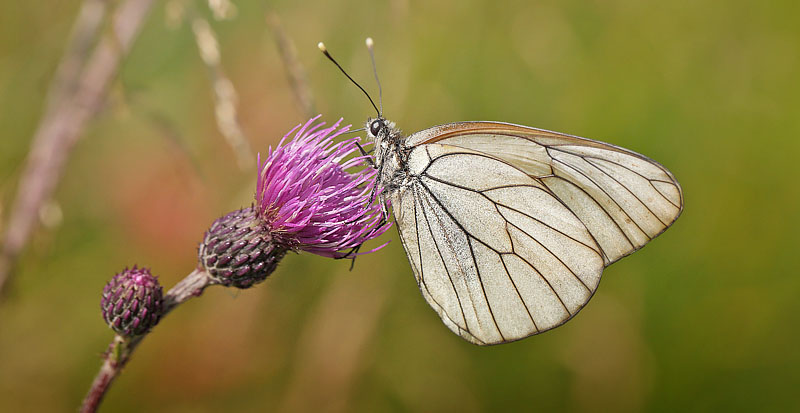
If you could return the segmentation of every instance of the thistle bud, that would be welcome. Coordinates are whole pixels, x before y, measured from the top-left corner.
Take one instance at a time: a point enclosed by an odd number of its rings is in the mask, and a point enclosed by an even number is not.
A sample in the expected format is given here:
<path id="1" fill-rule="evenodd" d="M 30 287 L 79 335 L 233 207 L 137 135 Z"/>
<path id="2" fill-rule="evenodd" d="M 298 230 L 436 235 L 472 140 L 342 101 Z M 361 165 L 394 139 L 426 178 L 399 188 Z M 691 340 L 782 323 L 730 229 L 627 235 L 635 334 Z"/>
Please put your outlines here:
<path id="1" fill-rule="evenodd" d="M 147 268 L 139 268 L 135 266 L 131 269 L 127 269 L 117 274 L 108 282 L 104 288 L 101 301 L 101 306 L 103 318 L 114 331 L 121 335 L 130 336 L 135 336 L 143 334 L 158 323 L 161 315 L 163 290 L 156 277 L 153 276 Z"/>
<path id="2" fill-rule="evenodd" d="M 198 253 L 200 262 L 213 279 L 221 284 L 244 289 L 264 280 L 275 268 L 280 260 L 285 254 L 286 248 L 275 244 L 265 223 L 257 218 L 255 208 L 245 208 L 230 213 L 216 220 L 206 233 Z"/>

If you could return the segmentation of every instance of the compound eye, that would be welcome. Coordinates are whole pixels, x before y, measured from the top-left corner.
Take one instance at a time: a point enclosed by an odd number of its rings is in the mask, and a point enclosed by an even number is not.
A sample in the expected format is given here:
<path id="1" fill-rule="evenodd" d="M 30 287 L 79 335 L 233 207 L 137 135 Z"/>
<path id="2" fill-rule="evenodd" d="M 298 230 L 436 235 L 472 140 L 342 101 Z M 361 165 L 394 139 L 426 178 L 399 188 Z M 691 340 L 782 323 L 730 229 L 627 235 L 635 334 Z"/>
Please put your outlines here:
<path id="1" fill-rule="evenodd" d="M 383 121 L 379 119 L 372 122 L 370 126 L 370 131 L 373 136 L 378 136 L 379 132 L 385 127 L 385 125 Z"/>

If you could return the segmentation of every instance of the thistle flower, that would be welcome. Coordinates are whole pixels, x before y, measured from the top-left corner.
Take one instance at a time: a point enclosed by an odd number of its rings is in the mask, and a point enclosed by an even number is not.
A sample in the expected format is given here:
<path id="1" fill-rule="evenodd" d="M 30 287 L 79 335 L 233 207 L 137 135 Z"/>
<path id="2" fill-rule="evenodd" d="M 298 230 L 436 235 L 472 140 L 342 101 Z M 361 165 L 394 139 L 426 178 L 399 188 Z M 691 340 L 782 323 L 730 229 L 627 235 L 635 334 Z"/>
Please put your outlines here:
<path id="1" fill-rule="evenodd" d="M 354 256 L 353 250 L 386 231 L 390 224 L 383 224 L 380 206 L 371 202 L 371 195 L 375 181 L 376 171 L 371 168 L 363 168 L 365 156 L 353 156 L 358 150 L 359 136 L 335 142 L 335 138 L 348 131 L 350 126 L 339 127 L 341 120 L 326 129 L 323 123 L 315 123 L 319 116 L 291 130 L 274 149 L 270 149 L 263 163 L 259 154 L 257 180 L 254 206 L 233 212 L 217 220 L 207 232 L 199 251 L 200 262 L 217 282 L 245 289 L 266 278 L 287 250 L 304 251 L 332 258 L 350 258 Z"/>
<path id="2" fill-rule="evenodd" d="M 289 132 L 274 150 L 270 149 L 269 155 L 263 164 L 259 161 L 256 198 L 259 217 L 268 225 L 274 235 L 291 248 L 302 250 L 327 257 L 340 258 L 347 256 L 343 250 L 354 248 L 386 231 L 387 225 L 377 226 L 382 218 L 379 205 L 371 204 L 371 194 L 377 172 L 371 167 L 352 173 L 348 169 L 364 165 L 365 155 L 344 160 L 350 155 L 358 151 L 359 136 L 335 143 L 333 139 L 349 130 L 349 125 L 339 129 L 340 120 L 328 128 L 320 129 L 325 123 L 311 125 L 319 116 L 311 119 L 296 132 L 294 140 L 284 144 L 287 137 L 300 126 Z"/>
<path id="3" fill-rule="evenodd" d="M 101 306 L 103 318 L 114 331 L 121 335 L 134 336 L 143 334 L 158 323 L 161 315 L 162 301 L 162 288 L 158 281 L 147 268 L 139 268 L 135 266 L 131 269 L 127 268 L 113 277 L 104 288 L 101 300 Z"/>

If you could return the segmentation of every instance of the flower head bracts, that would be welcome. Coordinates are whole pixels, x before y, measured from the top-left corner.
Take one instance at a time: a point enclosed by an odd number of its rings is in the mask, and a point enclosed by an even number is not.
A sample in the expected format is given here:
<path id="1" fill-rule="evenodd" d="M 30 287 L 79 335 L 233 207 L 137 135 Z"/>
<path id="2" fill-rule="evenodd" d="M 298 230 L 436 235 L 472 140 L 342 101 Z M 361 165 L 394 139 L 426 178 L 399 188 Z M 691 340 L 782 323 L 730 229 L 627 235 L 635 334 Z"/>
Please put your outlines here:
<path id="1" fill-rule="evenodd" d="M 163 290 L 156 277 L 152 275 L 148 268 L 134 266 L 130 269 L 126 268 L 111 279 L 104 288 L 101 300 L 102 316 L 111 328 L 121 335 L 128 336 L 135 336 L 144 334 L 157 324 L 161 315 Z"/>
<path id="2" fill-rule="evenodd" d="M 363 243 L 384 233 L 390 225 L 381 225 L 382 217 L 380 206 L 370 202 L 376 174 L 373 168 L 363 168 L 354 172 L 347 171 L 363 165 L 366 156 L 347 157 L 358 151 L 359 136 L 335 143 L 334 139 L 349 130 L 349 125 L 339 128 L 341 119 L 331 126 L 323 129 L 324 123 L 313 124 L 319 116 L 290 131 L 275 148 L 271 148 L 263 164 L 259 156 L 257 185 L 255 197 L 258 216 L 266 223 L 274 237 L 291 248 L 299 249 L 327 257 L 341 258 L 349 256 L 344 250 L 358 247 Z M 293 133 L 294 138 L 286 142 Z"/>

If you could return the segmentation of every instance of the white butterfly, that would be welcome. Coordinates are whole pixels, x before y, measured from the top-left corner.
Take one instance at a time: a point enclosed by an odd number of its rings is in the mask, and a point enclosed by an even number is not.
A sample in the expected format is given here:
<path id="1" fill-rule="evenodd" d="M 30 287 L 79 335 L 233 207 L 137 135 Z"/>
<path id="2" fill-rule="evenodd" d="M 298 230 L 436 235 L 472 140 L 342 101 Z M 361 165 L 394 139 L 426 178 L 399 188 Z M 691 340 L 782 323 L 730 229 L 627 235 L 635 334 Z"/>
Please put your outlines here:
<path id="1" fill-rule="evenodd" d="M 404 137 L 394 123 L 380 116 L 366 121 L 366 131 L 375 144 L 374 165 L 379 171 L 380 203 L 391 202 L 399 234 L 423 296 L 452 331 L 473 344 L 488 345 L 509 342 L 552 329 L 568 321 L 584 307 L 597 289 L 604 267 L 637 250 L 667 229 L 679 216 L 684 205 L 681 187 L 669 170 L 643 155 L 606 143 L 550 131 L 500 122 L 459 122 L 432 127 Z"/>

